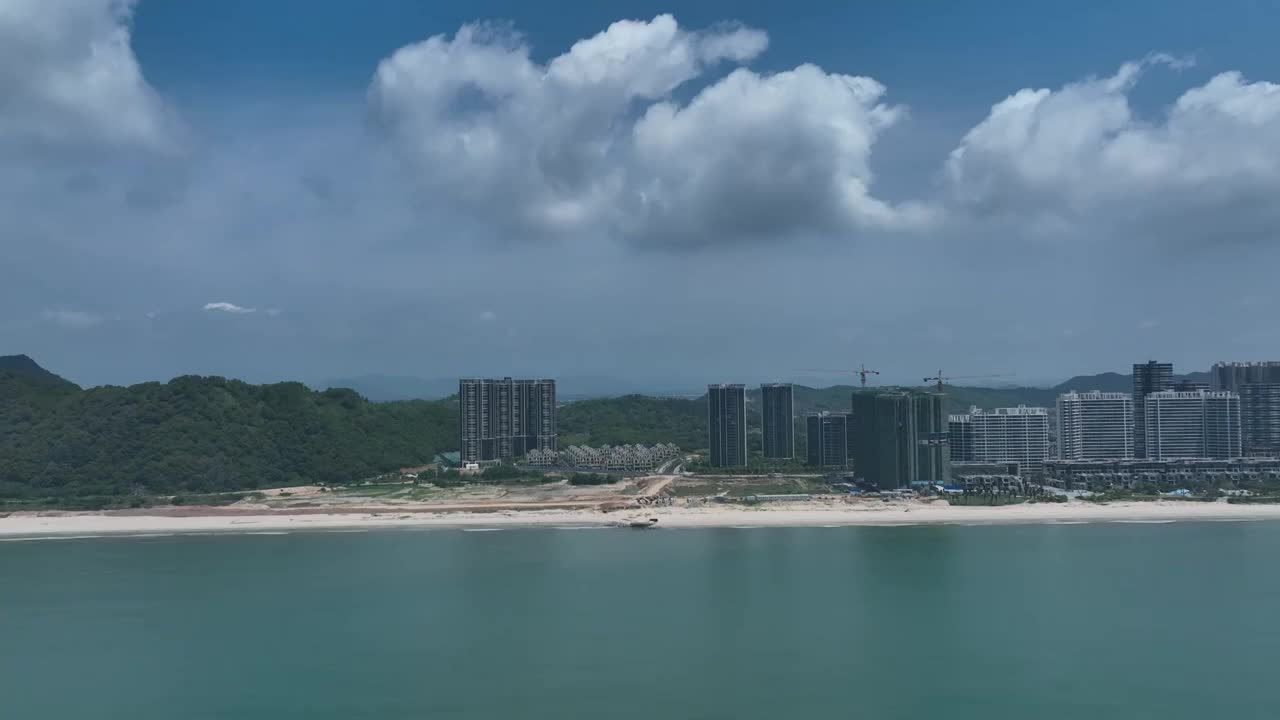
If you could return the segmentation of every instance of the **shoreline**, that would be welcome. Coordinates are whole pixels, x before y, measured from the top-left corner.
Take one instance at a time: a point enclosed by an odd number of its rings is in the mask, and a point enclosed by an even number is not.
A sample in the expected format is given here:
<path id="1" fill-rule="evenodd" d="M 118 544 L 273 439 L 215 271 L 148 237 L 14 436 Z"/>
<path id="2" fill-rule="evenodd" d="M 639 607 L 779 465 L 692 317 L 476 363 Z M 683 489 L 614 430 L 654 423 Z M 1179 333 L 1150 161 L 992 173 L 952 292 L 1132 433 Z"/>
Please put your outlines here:
<path id="1" fill-rule="evenodd" d="M 485 512 L 448 512 L 429 508 L 372 508 L 343 512 L 338 508 L 310 508 L 305 512 L 247 509 L 228 513 L 226 508 L 185 507 L 181 513 L 159 513 L 150 511 L 54 512 L 16 512 L 0 519 L 0 540 L 65 539 L 83 537 L 197 534 L 235 534 L 404 529 L 487 529 L 625 526 L 630 520 L 658 518 L 657 528 L 713 528 L 1049 524 L 1122 522 L 1137 523 L 1280 520 L 1280 505 L 1247 505 L 1170 501 L 1048 504 L 1044 503 L 997 506 L 951 506 L 937 502 L 907 502 L 854 504 L 796 503 L 751 507 L 722 506 L 634 508 L 606 512 L 596 509 L 504 509 Z"/>

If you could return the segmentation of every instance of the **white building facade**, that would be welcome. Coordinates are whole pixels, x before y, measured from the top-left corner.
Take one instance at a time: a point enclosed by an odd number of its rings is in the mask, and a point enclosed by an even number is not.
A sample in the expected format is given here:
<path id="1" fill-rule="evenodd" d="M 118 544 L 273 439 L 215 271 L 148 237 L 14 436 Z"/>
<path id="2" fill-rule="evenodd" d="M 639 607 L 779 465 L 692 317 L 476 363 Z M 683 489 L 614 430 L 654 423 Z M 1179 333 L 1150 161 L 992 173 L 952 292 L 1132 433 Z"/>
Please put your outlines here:
<path id="1" fill-rule="evenodd" d="M 949 419 L 950 443 L 953 461 L 966 462 L 1018 462 L 1022 476 L 1036 478 L 1042 474 L 1044 462 L 1049 459 L 1049 417 L 1047 408 L 1021 406 L 1013 408 L 998 408 L 988 412 L 974 406 L 967 415 L 952 415 Z"/>
<path id="2" fill-rule="evenodd" d="M 1146 457 L 1155 460 L 1190 459 L 1198 458 L 1219 459 L 1237 458 L 1243 456 L 1240 395 L 1233 391 L 1164 391 L 1147 395 L 1145 403 Z"/>
<path id="3" fill-rule="evenodd" d="M 1075 461 L 1088 460 L 1109 460 L 1130 459 L 1134 457 L 1134 407 L 1132 397 L 1127 393 L 1093 391 L 1080 394 L 1073 391 L 1059 396 L 1057 401 L 1058 433 L 1058 459 Z"/>

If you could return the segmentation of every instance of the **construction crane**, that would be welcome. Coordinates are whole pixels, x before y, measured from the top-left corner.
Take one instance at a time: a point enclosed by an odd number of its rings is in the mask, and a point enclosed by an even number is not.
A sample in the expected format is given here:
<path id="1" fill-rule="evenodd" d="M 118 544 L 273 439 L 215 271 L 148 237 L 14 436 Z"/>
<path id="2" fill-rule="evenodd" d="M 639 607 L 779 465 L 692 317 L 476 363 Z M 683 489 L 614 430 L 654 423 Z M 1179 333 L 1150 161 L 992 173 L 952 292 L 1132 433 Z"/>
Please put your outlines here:
<path id="1" fill-rule="evenodd" d="M 954 380 L 969 379 L 982 379 L 1006 377 L 1012 377 L 1013 373 L 1004 373 L 975 375 L 945 376 L 941 370 L 934 376 L 923 378 L 923 381 L 929 383 L 936 383 L 937 392 L 944 392 L 944 383 L 948 383 Z"/>
<path id="2" fill-rule="evenodd" d="M 866 388 L 867 376 L 869 374 L 879 375 L 881 373 L 877 370 L 866 369 L 864 364 L 860 364 L 859 368 L 853 372 L 859 375 L 861 387 Z"/>
<path id="3" fill-rule="evenodd" d="M 859 375 L 861 387 L 865 388 L 867 383 L 867 375 L 879 375 L 880 371 L 865 368 L 865 364 L 861 364 L 857 369 L 852 370 L 853 374 Z M 841 369 L 837 370 L 831 369 L 824 369 L 818 370 L 810 369 L 797 371 L 810 374 L 842 374 L 850 371 L 847 369 Z"/>

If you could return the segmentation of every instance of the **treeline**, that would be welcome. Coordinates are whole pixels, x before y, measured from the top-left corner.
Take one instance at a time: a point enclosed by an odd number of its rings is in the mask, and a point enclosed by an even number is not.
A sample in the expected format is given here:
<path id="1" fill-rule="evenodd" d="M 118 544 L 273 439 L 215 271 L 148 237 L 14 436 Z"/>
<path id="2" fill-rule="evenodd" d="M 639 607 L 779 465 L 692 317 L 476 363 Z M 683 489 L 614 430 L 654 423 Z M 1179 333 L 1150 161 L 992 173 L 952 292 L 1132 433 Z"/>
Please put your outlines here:
<path id="1" fill-rule="evenodd" d="M 181 377 L 168 382 L 84 390 L 55 376 L 10 365 L 0 364 L 0 498 L 46 498 L 86 496 L 214 493 L 309 483 L 345 483 L 432 460 L 435 453 L 457 447 L 456 403 L 448 400 L 371 403 L 349 389 L 313 391 L 299 383 L 256 385 L 218 377 Z"/>

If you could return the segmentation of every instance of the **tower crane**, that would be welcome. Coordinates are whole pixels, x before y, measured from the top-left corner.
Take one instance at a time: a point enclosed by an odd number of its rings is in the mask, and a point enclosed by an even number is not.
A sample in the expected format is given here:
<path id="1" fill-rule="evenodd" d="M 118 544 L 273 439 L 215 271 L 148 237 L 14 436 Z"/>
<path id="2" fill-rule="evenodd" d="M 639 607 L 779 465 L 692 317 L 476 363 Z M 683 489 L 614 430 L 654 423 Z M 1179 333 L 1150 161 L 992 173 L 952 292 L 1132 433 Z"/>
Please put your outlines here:
<path id="1" fill-rule="evenodd" d="M 879 375 L 881 373 L 877 370 L 867 369 L 864 364 L 860 364 L 859 368 L 853 372 L 859 375 L 861 387 L 866 388 L 867 376 L 869 374 Z"/>
<path id="2" fill-rule="evenodd" d="M 881 371 L 866 368 L 864 363 L 857 368 L 852 370 L 852 373 L 859 376 L 861 387 L 865 388 L 867 383 L 867 375 L 879 375 Z M 840 370 L 827 369 L 817 370 L 812 369 L 800 371 L 801 372 L 815 374 L 842 374 L 851 371 L 847 369 L 838 369 Z"/>
<path id="3" fill-rule="evenodd" d="M 1005 377 L 1012 377 L 1013 373 L 1004 373 L 972 375 L 948 376 L 944 375 L 942 369 L 934 376 L 923 378 L 923 381 L 929 383 L 936 383 L 937 392 L 944 392 L 944 383 L 949 383 L 954 380 L 967 379 L 981 379 Z"/>

